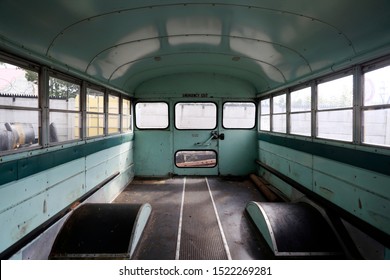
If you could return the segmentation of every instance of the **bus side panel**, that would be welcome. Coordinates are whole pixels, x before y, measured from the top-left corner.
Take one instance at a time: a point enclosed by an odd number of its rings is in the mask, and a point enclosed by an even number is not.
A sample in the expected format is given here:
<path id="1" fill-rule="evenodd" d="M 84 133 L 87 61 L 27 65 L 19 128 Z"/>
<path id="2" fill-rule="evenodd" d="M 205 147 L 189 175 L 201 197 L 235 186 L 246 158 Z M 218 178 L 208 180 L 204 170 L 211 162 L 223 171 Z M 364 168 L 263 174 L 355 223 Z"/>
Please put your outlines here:
<path id="1" fill-rule="evenodd" d="M 374 226 L 379 228 L 390 234 L 390 212 L 386 208 L 389 203 L 390 197 L 390 190 L 386 187 L 390 185 L 390 177 L 384 174 L 362 169 L 361 167 L 354 166 L 288 148 L 259 140 L 259 160 L 298 182 L 305 187 L 311 190 L 351 213 L 361 218 Z M 285 183 L 281 184 L 279 179 L 262 168 L 260 168 L 260 175 L 262 175 L 288 197 L 293 200 L 297 199 L 297 195 L 291 187 Z"/>
<path id="2" fill-rule="evenodd" d="M 71 203 L 84 194 L 85 182 L 84 165 L 85 167 L 85 159 L 83 158 L 56 167 L 8 184 L 2 187 L 0 191 L 0 196 L 2 200 L 8 200 L 8 203 L 0 203 L 6 207 L 1 209 L 0 218 L 0 224 L 7 225 L 0 232 L 0 250 L 2 251 L 17 241 Z"/>
<path id="3" fill-rule="evenodd" d="M 2 207 L 0 211 L 0 223 L 9 225 L 0 231 L 0 251 L 3 251 L 15 243 L 55 215 L 75 202 L 81 197 L 107 179 L 113 178 L 86 201 L 95 202 L 111 202 L 127 185 L 134 178 L 133 151 L 133 141 L 127 141 L 123 143 L 98 152 L 84 151 L 87 155 L 15 181 L 10 182 L 0 186 L 0 199 Z M 46 259 L 59 227 L 65 215 L 57 224 L 47 230 L 19 252 L 14 258 L 21 258 Z M 42 237 L 45 241 L 46 252 L 41 250 Z M 50 157 L 56 157 L 57 151 L 50 151 Z M 79 147 L 83 151 L 83 146 Z"/>
<path id="4" fill-rule="evenodd" d="M 121 145 L 116 146 L 97 152 L 86 157 L 86 191 L 90 191 L 92 189 L 97 185 L 107 178 L 123 170 L 132 163 L 133 159 L 132 152 L 132 142 L 128 142 Z"/>

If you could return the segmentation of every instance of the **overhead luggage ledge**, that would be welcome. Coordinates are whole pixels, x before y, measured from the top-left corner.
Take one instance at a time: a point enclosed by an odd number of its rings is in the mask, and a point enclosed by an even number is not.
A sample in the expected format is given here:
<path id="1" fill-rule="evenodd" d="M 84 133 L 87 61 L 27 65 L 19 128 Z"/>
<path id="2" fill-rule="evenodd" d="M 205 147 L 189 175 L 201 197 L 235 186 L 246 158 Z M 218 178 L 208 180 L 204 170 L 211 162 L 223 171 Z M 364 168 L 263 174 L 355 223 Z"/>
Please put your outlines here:
<path id="1" fill-rule="evenodd" d="M 152 208 L 150 204 L 134 204 L 104 203 L 87 203 L 77 208 L 65 222 L 57 236 L 48 259 L 131 259 L 133 254 L 151 213 Z"/>
<path id="2" fill-rule="evenodd" d="M 254 223 L 276 256 L 333 256 L 344 256 L 339 243 L 334 233 L 322 215 L 313 207 L 305 203 L 252 202 L 247 203 L 246 210 Z"/>

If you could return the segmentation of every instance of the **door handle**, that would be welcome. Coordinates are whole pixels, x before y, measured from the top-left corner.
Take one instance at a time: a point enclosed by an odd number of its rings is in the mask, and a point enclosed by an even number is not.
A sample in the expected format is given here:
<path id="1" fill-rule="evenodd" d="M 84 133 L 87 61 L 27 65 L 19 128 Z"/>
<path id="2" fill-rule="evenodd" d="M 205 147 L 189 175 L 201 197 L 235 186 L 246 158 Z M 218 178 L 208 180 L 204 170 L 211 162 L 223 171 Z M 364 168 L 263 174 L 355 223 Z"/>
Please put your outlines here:
<path id="1" fill-rule="evenodd" d="M 217 139 L 224 140 L 225 138 L 225 134 L 223 133 L 220 134 L 216 131 L 212 131 L 213 138 L 211 138 L 216 140 Z"/>
<path id="2" fill-rule="evenodd" d="M 194 144 L 197 146 L 207 146 L 211 145 L 211 140 L 215 140 L 219 139 L 223 140 L 224 138 L 224 134 L 218 134 L 218 132 L 216 131 L 212 131 L 210 136 L 207 140 L 202 143 L 203 142 L 198 142 Z"/>

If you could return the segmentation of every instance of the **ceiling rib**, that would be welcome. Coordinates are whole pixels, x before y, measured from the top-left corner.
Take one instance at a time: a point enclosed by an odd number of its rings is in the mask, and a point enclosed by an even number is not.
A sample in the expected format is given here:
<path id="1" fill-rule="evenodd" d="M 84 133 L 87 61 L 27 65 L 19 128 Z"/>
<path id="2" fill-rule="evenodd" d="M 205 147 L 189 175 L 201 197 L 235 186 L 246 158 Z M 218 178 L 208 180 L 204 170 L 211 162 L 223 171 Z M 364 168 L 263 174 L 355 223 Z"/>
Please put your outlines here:
<path id="1" fill-rule="evenodd" d="M 249 9 L 255 9 L 273 12 L 276 14 L 286 14 L 298 17 L 304 18 L 311 21 L 316 21 L 329 27 L 333 29 L 347 41 L 349 46 L 352 48 L 354 54 L 356 54 L 355 48 L 352 42 L 348 37 L 342 30 L 335 26 L 323 20 L 302 14 L 297 13 L 278 9 L 249 5 L 234 4 L 224 3 L 176 3 L 174 4 L 166 4 L 146 6 L 137 7 L 131 8 L 121 9 L 109 12 L 99 14 L 88 17 L 75 22 L 63 28 L 51 41 L 46 51 L 46 56 L 49 56 L 50 51 L 54 45 L 56 40 L 68 30 L 73 27 L 83 22 L 92 20 L 96 18 L 101 17 L 118 14 L 126 12 L 131 12 L 139 10 L 148 9 L 167 7 L 186 6 L 195 6 L 206 5 L 214 7 L 220 6 L 224 6 L 239 7 Z"/>
<path id="2" fill-rule="evenodd" d="M 194 54 L 202 54 L 221 55 L 231 57 L 232 55 L 231 53 L 227 53 L 207 52 L 197 52 L 192 51 L 188 52 L 178 52 L 161 55 L 158 56 L 162 58 L 164 58 L 162 57 L 181 55 Z M 124 63 L 117 67 L 112 73 L 107 81 L 110 82 L 115 73 L 121 69 L 123 67 L 136 62 L 144 60 L 152 59 L 156 56 L 148 56 L 150 57 L 146 57 L 139 59 L 138 59 Z M 285 76 L 281 70 L 277 67 L 276 66 L 269 63 L 261 60 L 255 59 L 249 57 L 241 56 L 243 58 L 256 61 L 269 66 L 276 70 L 280 75 L 285 83 L 287 80 Z"/>
<path id="3" fill-rule="evenodd" d="M 128 45 L 145 41 L 159 39 L 159 40 L 176 37 L 188 37 L 195 36 L 216 37 L 221 37 L 237 39 L 247 40 L 264 43 L 280 47 L 294 53 L 302 59 L 309 69 L 310 72 L 312 72 L 312 68 L 310 64 L 306 58 L 301 53 L 294 49 L 279 43 L 276 43 L 269 41 L 253 38 L 240 36 L 228 35 L 204 34 L 176 34 L 178 35 L 173 35 L 159 36 L 147 38 L 125 42 L 115 45 L 106 48 L 95 55 L 90 61 L 85 69 L 85 73 L 87 73 L 89 68 L 98 57 L 105 52 L 109 51 L 123 45 Z M 259 61 L 259 60 L 248 56 L 245 58 L 254 60 Z M 260 61 L 263 62 L 265 61 Z"/>

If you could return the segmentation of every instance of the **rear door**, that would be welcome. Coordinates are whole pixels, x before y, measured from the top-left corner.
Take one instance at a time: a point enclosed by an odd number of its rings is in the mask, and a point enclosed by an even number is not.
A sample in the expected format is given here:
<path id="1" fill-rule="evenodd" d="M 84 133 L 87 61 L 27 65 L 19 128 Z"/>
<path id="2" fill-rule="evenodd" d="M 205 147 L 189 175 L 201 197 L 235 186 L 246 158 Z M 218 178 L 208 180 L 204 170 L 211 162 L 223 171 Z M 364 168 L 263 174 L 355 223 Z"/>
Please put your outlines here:
<path id="1" fill-rule="evenodd" d="M 219 171 L 220 175 L 244 176 L 256 171 L 256 166 L 255 161 L 258 155 L 257 140 L 256 117 L 256 106 L 254 102 L 250 101 L 232 101 L 228 100 L 220 103 L 222 111 L 220 121 L 219 135 L 220 134 L 224 140 L 219 142 Z"/>
<path id="2" fill-rule="evenodd" d="M 174 121 L 173 149 L 174 155 L 174 173 L 180 175 L 219 175 L 218 164 L 219 144 L 220 138 L 218 120 L 218 104 L 214 101 L 175 101 L 173 105 Z"/>
<path id="3" fill-rule="evenodd" d="M 255 160 L 257 156 L 256 104 L 251 101 L 228 101 L 214 99 L 211 101 L 187 101 L 177 100 L 172 104 L 173 112 L 173 139 L 174 173 L 180 175 L 223 175 L 242 176 L 256 171 Z"/>

